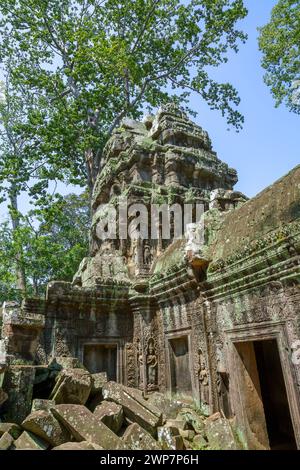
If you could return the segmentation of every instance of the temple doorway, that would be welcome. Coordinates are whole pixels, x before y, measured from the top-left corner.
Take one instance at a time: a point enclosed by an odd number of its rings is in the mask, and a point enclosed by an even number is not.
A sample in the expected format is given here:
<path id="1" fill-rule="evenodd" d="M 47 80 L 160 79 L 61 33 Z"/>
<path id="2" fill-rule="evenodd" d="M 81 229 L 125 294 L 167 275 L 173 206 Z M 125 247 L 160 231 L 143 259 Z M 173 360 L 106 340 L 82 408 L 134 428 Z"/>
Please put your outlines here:
<path id="1" fill-rule="evenodd" d="M 170 371 L 171 379 L 171 391 L 174 393 L 179 393 L 192 394 L 192 386 L 190 368 L 190 359 L 188 337 L 186 336 L 179 337 L 170 339 L 169 340 Z"/>
<path id="2" fill-rule="evenodd" d="M 105 372 L 107 373 L 108 380 L 117 381 L 117 344 L 85 344 L 83 352 L 83 362 L 84 366 L 88 369 L 90 373 Z"/>
<path id="3" fill-rule="evenodd" d="M 270 339 L 261 341 L 248 341 L 234 344 L 238 353 L 241 385 L 241 397 L 243 401 L 243 406 L 254 445 L 255 441 L 263 447 L 274 450 L 283 449 L 297 449 L 288 400 L 277 342 L 275 339 Z"/>

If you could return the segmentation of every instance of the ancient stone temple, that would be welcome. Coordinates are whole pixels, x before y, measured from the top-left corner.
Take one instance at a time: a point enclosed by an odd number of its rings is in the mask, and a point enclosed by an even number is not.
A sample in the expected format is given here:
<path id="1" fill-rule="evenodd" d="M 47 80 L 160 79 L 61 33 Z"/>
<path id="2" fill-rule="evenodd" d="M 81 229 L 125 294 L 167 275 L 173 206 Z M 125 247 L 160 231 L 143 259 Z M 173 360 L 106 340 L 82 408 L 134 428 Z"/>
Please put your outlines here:
<path id="1" fill-rule="evenodd" d="M 3 393 L 17 382 L 24 395 L 32 393 L 33 377 L 55 358 L 68 357 L 78 358 L 91 373 L 106 372 L 109 379 L 139 389 L 147 396 L 155 391 L 191 395 L 207 415 L 220 411 L 227 419 L 233 419 L 237 430 L 246 447 L 252 449 L 300 447 L 300 166 L 296 167 L 287 175 L 250 200 L 234 189 L 238 173 L 217 157 L 207 133 L 193 122 L 179 109 L 169 105 L 160 109 L 155 117 L 147 117 L 142 123 L 125 119 L 105 146 L 102 165 L 94 190 L 90 256 L 82 261 L 72 283 L 50 282 L 45 300 L 27 299 L 20 307 L 13 303 L 5 303 L 3 310 L 1 356 L 8 367 L 3 382 Z M 183 208 L 189 204 L 195 217 L 195 206 L 203 207 L 203 213 L 193 228 L 204 227 L 203 243 L 197 248 L 192 242 L 193 234 L 186 229 L 183 237 L 176 237 L 175 218 L 171 207 L 169 237 L 163 237 L 163 218 L 148 219 L 148 237 L 122 237 L 120 232 L 130 233 L 135 208 L 142 203 L 150 215 L 153 207 L 165 205 Z M 126 201 L 128 211 L 115 228 L 115 237 L 100 239 L 98 230 L 105 215 L 105 203 L 115 208 L 120 200 Z M 13 404 L 15 394 L 11 392 L 7 403 Z M 25 366 L 15 371 L 16 364 Z"/>

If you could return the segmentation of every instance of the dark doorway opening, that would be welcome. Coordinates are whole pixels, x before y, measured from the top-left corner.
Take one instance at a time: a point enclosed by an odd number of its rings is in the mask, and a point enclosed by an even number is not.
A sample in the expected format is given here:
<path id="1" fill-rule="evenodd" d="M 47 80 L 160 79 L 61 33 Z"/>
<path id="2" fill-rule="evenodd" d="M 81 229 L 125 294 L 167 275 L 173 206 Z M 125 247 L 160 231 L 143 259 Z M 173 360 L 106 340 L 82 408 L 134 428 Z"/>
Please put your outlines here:
<path id="1" fill-rule="evenodd" d="M 84 346 L 83 363 L 86 368 L 92 373 L 103 372 L 107 373 L 108 380 L 117 381 L 117 344 L 88 344 Z"/>
<path id="2" fill-rule="evenodd" d="M 292 422 L 288 400 L 277 342 L 274 338 L 269 340 L 242 342 L 235 345 L 241 359 L 240 364 L 241 382 L 242 386 L 241 393 L 249 427 L 252 433 L 252 437 L 264 446 L 268 447 L 272 450 L 288 450 L 297 448 Z"/>
<path id="3" fill-rule="evenodd" d="M 297 449 L 293 428 L 288 401 L 278 348 L 276 340 L 267 340 L 265 341 L 258 341 L 254 342 L 254 346 L 257 363 L 259 377 L 261 386 L 261 390 L 269 439 L 271 449 Z"/>
<path id="4" fill-rule="evenodd" d="M 177 393 L 181 393 L 192 394 L 192 388 L 190 368 L 189 348 L 188 341 L 188 336 L 182 336 L 184 337 L 170 339 L 169 342 L 170 366 L 171 380 L 171 388 L 172 392 Z"/>

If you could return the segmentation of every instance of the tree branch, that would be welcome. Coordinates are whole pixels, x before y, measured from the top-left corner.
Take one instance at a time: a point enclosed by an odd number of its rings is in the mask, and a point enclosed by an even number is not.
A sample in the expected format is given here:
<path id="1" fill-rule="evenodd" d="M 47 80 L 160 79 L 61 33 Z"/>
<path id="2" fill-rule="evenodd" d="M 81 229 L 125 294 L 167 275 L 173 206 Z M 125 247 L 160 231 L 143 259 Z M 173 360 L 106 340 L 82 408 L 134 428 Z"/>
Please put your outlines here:
<path id="1" fill-rule="evenodd" d="M 145 19 L 145 21 L 143 25 L 132 48 L 130 52 L 133 54 L 138 46 L 144 34 L 149 21 L 158 3 L 160 3 L 161 0 L 154 0 L 152 3 L 151 7 Z"/>

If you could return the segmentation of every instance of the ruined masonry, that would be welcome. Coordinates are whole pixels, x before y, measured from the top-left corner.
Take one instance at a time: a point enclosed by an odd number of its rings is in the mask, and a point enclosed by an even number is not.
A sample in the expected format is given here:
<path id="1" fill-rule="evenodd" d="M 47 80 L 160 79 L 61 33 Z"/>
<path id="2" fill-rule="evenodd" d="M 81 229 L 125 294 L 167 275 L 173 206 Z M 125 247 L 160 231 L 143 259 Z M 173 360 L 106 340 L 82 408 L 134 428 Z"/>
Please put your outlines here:
<path id="1" fill-rule="evenodd" d="M 275 449 L 300 448 L 300 254 L 300 166 L 250 200 L 233 189 L 237 181 L 237 173 L 217 157 L 207 133 L 173 105 L 167 105 L 142 122 L 125 119 L 105 146 L 102 167 L 95 185 L 92 204 L 95 216 L 92 223 L 90 256 L 82 261 L 72 283 L 50 282 L 45 300 L 28 299 L 20 306 L 13 302 L 4 304 L 0 350 L 0 412 L 2 421 L 27 424 L 17 446 L 32 446 L 31 407 L 33 398 L 54 400 L 55 410 L 51 420 L 58 417 L 61 424 L 68 423 L 71 406 L 83 406 L 94 387 L 90 377 L 106 372 L 110 384 L 118 383 L 136 390 L 135 400 L 169 392 L 185 397 L 192 397 L 203 414 L 215 416 L 224 423 L 230 422 L 245 449 Z M 128 206 L 143 202 L 149 209 L 152 204 L 204 204 L 205 244 L 194 250 L 188 233 L 182 240 L 163 240 L 161 222 L 157 227 L 159 238 L 143 240 L 120 239 L 101 241 L 96 234 L 101 215 L 97 209 L 104 203 L 116 204 L 120 197 L 126 198 Z M 134 433 L 147 432 L 143 439 L 156 448 L 151 435 L 154 425 L 146 418 L 130 419 L 131 407 L 123 404 L 131 423 L 126 432 L 126 442 L 134 442 Z M 82 369 L 76 379 L 68 377 L 68 370 L 55 382 L 55 364 L 66 361 L 70 370 L 76 370 L 76 360 L 82 362 L 89 374 Z M 117 429 L 122 410 L 108 384 L 107 399 L 117 407 L 111 429 Z M 80 404 L 71 405 L 79 390 L 63 387 L 67 380 L 80 382 Z M 92 411 L 74 409 L 80 423 Z M 83 432 L 72 432 L 77 441 L 92 442 Z M 52 436 L 52 446 L 62 443 L 60 430 L 60 440 Z M 78 444 L 71 442 L 62 446 L 75 449 Z M 122 448 L 120 440 L 115 433 L 116 448 Z M 209 425 L 214 439 L 214 417 Z M 151 412 L 152 420 L 158 420 L 157 415 Z"/>

